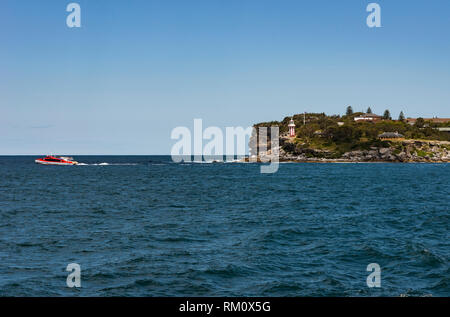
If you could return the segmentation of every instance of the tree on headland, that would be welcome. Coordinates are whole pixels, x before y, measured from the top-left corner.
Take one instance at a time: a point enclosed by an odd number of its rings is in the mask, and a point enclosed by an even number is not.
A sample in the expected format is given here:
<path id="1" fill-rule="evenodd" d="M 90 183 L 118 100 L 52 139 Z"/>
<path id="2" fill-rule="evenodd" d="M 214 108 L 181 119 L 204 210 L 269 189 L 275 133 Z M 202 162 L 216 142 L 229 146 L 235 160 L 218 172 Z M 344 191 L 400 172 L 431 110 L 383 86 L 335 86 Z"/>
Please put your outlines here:
<path id="1" fill-rule="evenodd" d="M 351 106 L 348 106 L 346 110 L 346 115 L 349 116 L 353 114 L 353 110 Z"/>
<path id="2" fill-rule="evenodd" d="M 372 110 L 371 107 L 368 107 L 367 111 L 365 112 L 368 114 L 372 114 Z"/>
<path id="3" fill-rule="evenodd" d="M 387 109 L 386 109 L 383 115 L 383 119 L 386 120 L 390 120 L 392 119 L 390 113 L 391 112 Z"/>
<path id="4" fill-rule="evenodd" d="M 424 119 L 420 117 L 418 118 L 417 119 L 414 125 L 418 128 L 423 128 L 425 123 Z"/>
<path id="5" fill-rule="evenodd" d="M 405 119 L 405 117 L 403 111 L 401 111 L 399 115 L 398 120 L 403 122 Z"/>

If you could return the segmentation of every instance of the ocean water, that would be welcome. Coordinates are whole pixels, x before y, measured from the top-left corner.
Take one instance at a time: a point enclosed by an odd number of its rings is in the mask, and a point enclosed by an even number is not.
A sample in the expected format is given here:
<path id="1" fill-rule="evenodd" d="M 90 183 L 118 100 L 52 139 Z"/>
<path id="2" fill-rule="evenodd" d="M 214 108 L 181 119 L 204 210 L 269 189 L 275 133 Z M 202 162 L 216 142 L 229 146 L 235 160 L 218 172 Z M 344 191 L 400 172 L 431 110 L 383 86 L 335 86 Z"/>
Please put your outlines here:
<path id="1" fill-rule="evenodd" d="M 0 157 L 0 295 L 5 296 L 400 296 L 450 296 L 450 250 L 449 223 L 450 165 L 444 164 L 282 164 L 276 174 L 260 174 L 258 164 L 175 164 L 166 156 L 79 156 L 75 158 L 86 166 L 43 166 L 35 164 L 32 156 L 7 157 Z M 81 288 L 68 288 L 66 267 L 70 262 L 81 265 Z M 366 283 L 368 263 L 378 263 L 381 268 L 381 288 L 369 288 Z"/>

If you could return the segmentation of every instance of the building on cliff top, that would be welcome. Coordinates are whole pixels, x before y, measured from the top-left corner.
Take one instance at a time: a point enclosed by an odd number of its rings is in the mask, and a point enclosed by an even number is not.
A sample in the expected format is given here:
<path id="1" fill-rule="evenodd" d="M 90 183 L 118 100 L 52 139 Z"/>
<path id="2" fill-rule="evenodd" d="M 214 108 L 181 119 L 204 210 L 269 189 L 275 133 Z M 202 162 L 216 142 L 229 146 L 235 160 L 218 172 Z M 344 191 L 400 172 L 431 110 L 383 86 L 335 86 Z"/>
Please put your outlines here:
<path id="1" fill-rule="evenodd" d="M 367 121 L 374 122 L 382 120 L 382 117 L 378 115 L 370 113 L 367 113 L 363 114 L 354 118 L 354 121 Z"/>

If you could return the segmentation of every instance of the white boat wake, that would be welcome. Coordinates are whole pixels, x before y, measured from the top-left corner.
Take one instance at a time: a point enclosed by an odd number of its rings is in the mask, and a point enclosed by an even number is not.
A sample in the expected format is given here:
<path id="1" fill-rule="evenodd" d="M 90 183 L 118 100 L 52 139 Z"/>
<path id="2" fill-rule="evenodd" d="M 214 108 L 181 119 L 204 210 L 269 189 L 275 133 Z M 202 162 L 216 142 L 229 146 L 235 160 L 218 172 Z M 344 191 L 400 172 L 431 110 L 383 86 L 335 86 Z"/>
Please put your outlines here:
<path id="1" fill-rule="evenodd" d="M 111 163 L 103 162 L 101 163 L 78 163 L 77 166 L 129 166 L 140 165 L 137 163 Z"/>

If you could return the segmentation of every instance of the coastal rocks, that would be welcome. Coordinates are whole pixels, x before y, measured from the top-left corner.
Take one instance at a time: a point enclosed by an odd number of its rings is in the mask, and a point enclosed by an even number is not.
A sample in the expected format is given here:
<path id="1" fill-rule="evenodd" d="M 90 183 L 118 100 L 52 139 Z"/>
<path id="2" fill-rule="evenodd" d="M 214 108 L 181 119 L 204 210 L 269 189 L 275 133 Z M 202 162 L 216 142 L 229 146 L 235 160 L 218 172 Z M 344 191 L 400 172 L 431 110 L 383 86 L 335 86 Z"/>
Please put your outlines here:
<path id="1" fill-rule="evenodd" d="M 365 156 L 363 151 L 354 151 L 350 152 L 347 152 L 342 155 L 342 158 L 347 159 L 354 161 L 363 161 L 365 157 Z"/>
<path id="2" fill-rule="evenodd" d="M 403 152 L 402 152 L 398 154 L 397 157 L 400 162 L 404 162 L 408 160 L 408 156 L 407 153 Z"/>
<path id="3" fill-rule="evenodd" d="M 356 149 L 342 154 L 336 151 L 315 148 L 306 143 L 296 142 L 291 138 L 285 138 L 281 137 L 279 144 L 279 160 L 287 162 L 431 162 L 435 163 L 440 162 L 450 162 L 450 142 L 440 141 L 406 140 L 399 142 L 394 142 L 384 143 L 382 147 L 378 147 L 372 146 L 367 149 Z M 248 145 L 251 146 L 251 153 L 258 153 L 258 158 L 267 155 L 271 155 L 270 144 L 265 140 L 264 145 L 254 140 Z M 258 150 L 264 149 L 263 152 Z"/>
<path id="4" fill-rule="evenodd" d="M 397 156 L 390 154 L 386 159 L 387 161 L 394 162 L 398 161 Z"/>
<path id="5" fill-rule="evenodd" d="M 345 153 L 342 158 L 352 161 L 358 162 L 362 161 L 367 162 L 374 161 L 397 162 L 450 162 L 450 145 L 448 142 L 430 141 L 416 141 L 404 141 L 403 143 L 393 142 L 390 147 L 384 147 L 378 149 L 371 147 L 370 151 L 354 151 Z"/>

